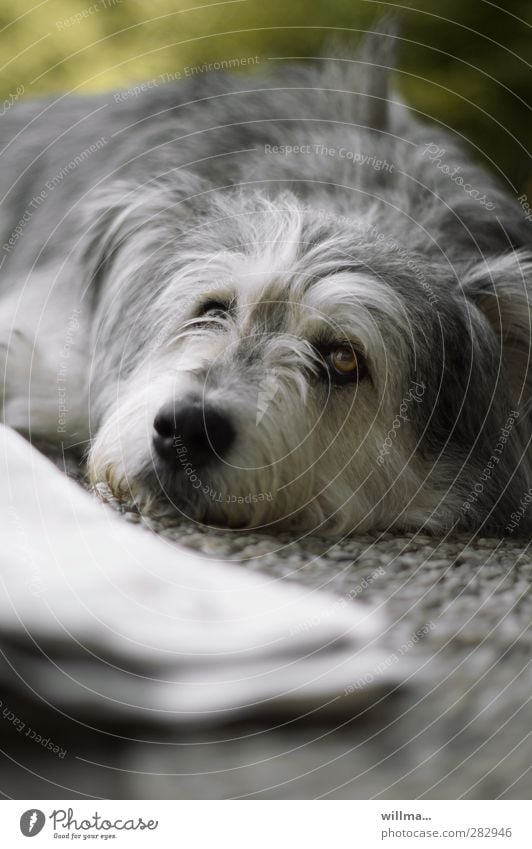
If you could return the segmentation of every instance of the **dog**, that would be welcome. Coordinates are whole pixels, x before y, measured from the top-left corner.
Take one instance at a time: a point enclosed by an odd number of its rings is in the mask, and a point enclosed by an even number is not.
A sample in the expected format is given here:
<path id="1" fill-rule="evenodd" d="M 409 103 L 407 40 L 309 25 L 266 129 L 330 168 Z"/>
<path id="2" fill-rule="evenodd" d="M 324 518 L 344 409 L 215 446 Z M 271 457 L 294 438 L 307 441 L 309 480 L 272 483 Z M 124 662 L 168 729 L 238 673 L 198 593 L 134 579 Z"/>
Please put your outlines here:
<path id="1" fill-rule="evenodd" d="M 91 480 L 146 514 L 161 512 L 216 526 L 339 535 L 375 531 L 525 530 L 531 477 L 530 440 L 532 231 L 518 202 L 468 154 L 453 134 L 418 117 L 391 88 L 395 34 L 384 26 L 357 49 L 337 48 L 335 57 L 292 64 L 247 75 L 199 74 L 179 84 L 150 83 L 107 95 L 69 96 L 16 103 L 2 116 L 0 337 L 2 342 L 3 420 L 38 444 L 82 452 Z"/>

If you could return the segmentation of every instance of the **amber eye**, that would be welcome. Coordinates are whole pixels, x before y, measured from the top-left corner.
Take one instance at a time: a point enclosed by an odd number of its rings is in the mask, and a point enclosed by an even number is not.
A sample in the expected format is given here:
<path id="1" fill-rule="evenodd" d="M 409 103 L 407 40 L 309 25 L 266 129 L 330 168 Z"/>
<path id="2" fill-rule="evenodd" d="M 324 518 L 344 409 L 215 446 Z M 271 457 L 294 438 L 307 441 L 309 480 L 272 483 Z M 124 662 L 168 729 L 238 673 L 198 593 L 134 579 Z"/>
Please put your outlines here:
<path id="1" fill-rule="evenodd" d="M 342 386 L 359 382 L 369 375 L 365 357 L 348 342 L 328 346 L 316 346 L 323 358 L 326 369 L 324 376 L 328 382 L 337 386 Z"/>
<path id="2" fill-rule="evenodd" d="M 344 376 L 353 376 L 357 373 L 359 365 L 358 357 L 355 351 L 350 346 L 344 346 L 334 349 L 330 354 L 330 359 L 332 367 L 340 374 Z"/>

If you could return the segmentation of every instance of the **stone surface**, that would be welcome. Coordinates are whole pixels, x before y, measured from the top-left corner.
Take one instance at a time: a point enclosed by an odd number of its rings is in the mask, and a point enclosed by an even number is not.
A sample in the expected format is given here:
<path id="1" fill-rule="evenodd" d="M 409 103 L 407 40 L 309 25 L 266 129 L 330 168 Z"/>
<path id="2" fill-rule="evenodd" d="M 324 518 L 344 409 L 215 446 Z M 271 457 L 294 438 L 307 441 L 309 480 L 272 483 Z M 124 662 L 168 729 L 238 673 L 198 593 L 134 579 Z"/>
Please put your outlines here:
<path id="1" fill-rule="evenodd" d="M 424 674 L 415 675 L 394 695 L 380 699 L 347 721 L 322 723 L 318 714 L 304 722 L 280 724 L 273 715 L 254 725 L 233 725 L 216 731 L 158 732 L 145 728 L 95 730 L 65 725 L 63 744 L 70 752 L 62 762 L 37 746 L 10 739 L 6 743 L 9 796 L 51 798 L 63 796 L 137 798 L 530 798 L 532 787 L 530 771 L 531 681 L 531 596 L 532 560 L 527 539 L 486 538 L 366 535 L 333 543 L 314 537 L 292 538 L 204 529 L 191 523 L 147 520 L 121 508 L 127 520 L 143 522 L 166 539 L 280 579 L 335 592 L 342 604 L 355 598 L 385 607 L 390 619 L 391 663 L 404 654 L 423 658 Z M 0 785 L 6 792 L 5 774 Z"/>

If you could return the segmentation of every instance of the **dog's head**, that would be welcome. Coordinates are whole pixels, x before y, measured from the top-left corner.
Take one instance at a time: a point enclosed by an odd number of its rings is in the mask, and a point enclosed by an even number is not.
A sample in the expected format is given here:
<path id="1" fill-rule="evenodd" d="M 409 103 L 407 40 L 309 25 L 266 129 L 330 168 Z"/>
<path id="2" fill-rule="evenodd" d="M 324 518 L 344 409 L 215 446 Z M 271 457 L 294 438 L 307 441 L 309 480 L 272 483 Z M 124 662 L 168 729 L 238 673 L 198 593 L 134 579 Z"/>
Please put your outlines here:
<path id="1" fill-rule="evenodd" d="M 447 264 L 403 249 L 379 225 L 380 218 L 348 217 L 307 205 L 289 192 L 270 199 L 259 193 L 235 190 L 196 204 L 175 248 L 177 223 L 161 190 L 132 202 L 118 238 L 110 222 L 104 224 L 103 281 L 97 313 L 92 391 L 95 437 L 90 456 L 91 478 L 106 481 L 118 496 L 134 499 L 145 511 L 166 505 L 198 521 L 237 527 L 299 527 L 322 533 L 358 531 L 374 527 L 438 529 L 477 522 L 495 509 L 497 516 L 507 515 L 500 478 L 518 474 L 516 458 L 523 447 L 518 407 L 527 376 L 526 297 L 518 255 L 488 266 L 461 267 L 458 281 Z M 497 445 L 504 424 L 511 432 L 475 498 L 468 498 Z"/>

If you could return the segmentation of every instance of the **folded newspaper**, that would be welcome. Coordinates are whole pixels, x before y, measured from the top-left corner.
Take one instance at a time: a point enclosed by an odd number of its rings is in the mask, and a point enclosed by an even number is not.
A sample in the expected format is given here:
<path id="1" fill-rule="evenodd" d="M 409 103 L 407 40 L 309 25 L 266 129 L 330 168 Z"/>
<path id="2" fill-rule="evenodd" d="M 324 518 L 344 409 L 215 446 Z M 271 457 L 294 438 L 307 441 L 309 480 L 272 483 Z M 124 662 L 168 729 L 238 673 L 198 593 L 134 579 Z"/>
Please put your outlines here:
<path id="1" fill-rule="evenodd" d="M 0 552 L 0 660 L 3 691 L 32 702 L 32 709 L 108 721 L 168 723 L 223 722 L 255 713 L 305 716 L 332 711 L 351 715 L 360 705 L 378 697 L 381 690 L 392 690 L 407 671 L 404 666 L 386 664 L 391 653 L 380 637 L 386 627 L 382 615 L 357 600 L 345 606 L 335 596 L 246 571 L 244 567 L 201 556 L 127 522 L 72 481 L 14 431 L 0 425 L 0 506 L 4 526 Z"/>

